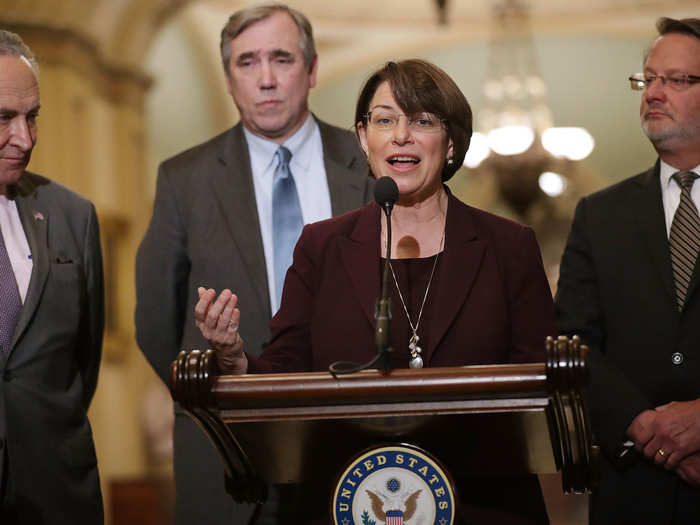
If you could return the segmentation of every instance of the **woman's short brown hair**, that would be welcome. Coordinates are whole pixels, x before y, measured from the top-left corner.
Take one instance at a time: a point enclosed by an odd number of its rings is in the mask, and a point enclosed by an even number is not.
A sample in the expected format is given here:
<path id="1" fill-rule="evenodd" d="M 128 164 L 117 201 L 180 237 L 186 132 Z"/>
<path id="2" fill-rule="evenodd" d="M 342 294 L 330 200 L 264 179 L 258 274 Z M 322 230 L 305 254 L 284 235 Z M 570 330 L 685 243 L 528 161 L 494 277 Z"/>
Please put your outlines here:
<path id="1" fill-rule="evenodd" d="M 448 138 L 452 140 L 454 150 L 453 163 L 443 165 L 442 181 L 448 181 L 461 166 L 469 146 L 472 133 L 472 112 L 468 102 L 456 83 L 440 68 L 426 61 L 418 59 L 409 59 L 397 62 L 390 61 L 371 75 L 362 88 L 357 102 L 355 120 L 357 130 L 357 124 L 367 125 L 367 115 L 371 101 L 378 87 L 384 82 L 388 82 L 394 97 L 400 108 L 408 115 L 414 115 L 423 112 L 432 113 L 445 121 Z"/>

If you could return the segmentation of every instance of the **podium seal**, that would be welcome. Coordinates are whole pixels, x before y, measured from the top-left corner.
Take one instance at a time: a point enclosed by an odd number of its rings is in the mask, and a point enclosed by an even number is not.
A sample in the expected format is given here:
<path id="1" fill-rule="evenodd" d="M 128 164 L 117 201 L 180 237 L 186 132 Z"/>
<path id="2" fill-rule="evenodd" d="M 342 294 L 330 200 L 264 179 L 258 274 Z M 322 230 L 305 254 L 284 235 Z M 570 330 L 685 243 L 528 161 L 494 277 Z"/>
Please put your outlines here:
<path id="1" fill-rule="evenodd" d="M 425 451 L 409 445 L 393 445 L 370 449 L 355 457 L 337 481 L 332 500 L 332 511 L 335 525 L 396 525 L 416 523 L 425 523 L 439 525 L 452 525 L 455 520 L 455 502 L 453 486 L 448 476 L 438 462 Z"/>

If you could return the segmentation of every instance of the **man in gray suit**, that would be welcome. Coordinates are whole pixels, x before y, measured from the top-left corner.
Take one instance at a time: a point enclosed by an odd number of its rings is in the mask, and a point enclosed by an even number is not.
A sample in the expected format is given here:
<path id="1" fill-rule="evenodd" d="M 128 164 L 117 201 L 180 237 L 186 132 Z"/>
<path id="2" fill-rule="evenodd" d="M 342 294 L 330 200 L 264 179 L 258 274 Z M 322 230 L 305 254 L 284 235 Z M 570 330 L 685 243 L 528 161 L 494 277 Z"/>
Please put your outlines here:
<path id="1" fill-rule="evenodd" d="M 700 183 L 696 180 L 700 175 L 700 18 L 679 20 L 660 18 L 656 26 L 660 33 L 645 59 L 643 72 L 630 78 L 632 88 L 641 92 L 640 116 L 643 130 L 660 156 L 653 168 L 587 197 L 579 203 L 562 260 L 556 303 L 560 332 L 569 335 L 578 334 L 590 347 L 591 381 L 587 391 L 593 431 L 602 451 L 600 485 L 591 497 L 591 524 L 700 524 L 700 261 L 697 254 L 700 247 Z"/>
<path id="2" fill-rule="evenodd" d="M 96 459 L 87 410 L 96 387 L 101 350 L 104 315 L 102 265 L 97 221 L 93 205 L 67 188 L 26 170 L 37 136 L 37 117 L 40 105 L 37 65 L 31 52 L 16 34 L 0 30 L 0 524 L 47 524 L 102 523 L 103 513 Z"/>
<path id="3" fill-rule="evenodd" d="M 170 385 L 170 366 L 182 348 L 207 348 L 193 318 L 198 286 L 236 290 L 241 304 L 245 305 L 246 318 L 241 333 L 249 348 L 260 351 L 269 337 L 269 321 L 279 305 L 284 275 L 291 260 L 293 246 L 303 224 L 349 211 L 366 203 L 371 197 L 371 185 L 361 150 L 350 133 L 319 121 L 309 112 L 307 97 L 316 80 L 317 60 L 311 26 L 304 15 L 283 5 L 247 8 L 233 14 L 221 33 L 221 52 L 228 89 L 240 113 L 240 122 L 228 131 L 169 160 L 160 166 L 152 221 L 139 250 L 136 263 L 137 298 L 136 325 L 139 346 L 166 385 Z M 244 523 L 244 515 L 225 492 L 223 468 L 213 447 L 190 419 L 176 407 L 174 438 L 177 524 Z M 292 181 L 281 191 L 277 185 L 280 180 Z"/>

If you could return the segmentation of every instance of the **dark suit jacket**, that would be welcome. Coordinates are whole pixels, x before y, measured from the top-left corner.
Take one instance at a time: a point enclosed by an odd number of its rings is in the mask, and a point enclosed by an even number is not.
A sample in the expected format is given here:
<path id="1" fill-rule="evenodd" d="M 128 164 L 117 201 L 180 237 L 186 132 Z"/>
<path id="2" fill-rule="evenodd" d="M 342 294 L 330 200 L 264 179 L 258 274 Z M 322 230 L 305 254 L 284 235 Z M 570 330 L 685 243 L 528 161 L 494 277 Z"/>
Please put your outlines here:
<path id="1" fill-rule="evenodd" d="M 693 518 L 675 523 L 700 523 L 700 491 L 689 487 L 676 475 L 641 460 L 626 471 L 615 470 L 612 461 L 616 450 L 625 439 L 625 430 L 639 412 L 672 401 L 690 400 L 700 397 L 700 273 L 696 265 L 684 312 L 677 311 L 657 162 L 654 168 L 581 200 L 577 207 L 572 227 L 562 260 L 556 302 L 560 333 L 569 335 L 578 334 L 590 347 L 591 378 L 588 390 L 589 405 L 594 434 L 604 453 L 601 484 L 592 501 L 591 516 L 594 523 L 671 523 L 675 508 L 678 516 L 688 513 Z M 675 365 L 673 356 L 677 352 L 683 360 Z"/>
<path id="2" fill-rule="evenodd" d="M 93 204 L 62 186 L 38 175 L 25 172 L 12 190 L 32 254 L 33 268 L 28 291 L 9 356 L 0 356 L 0 445 L 0 472 L 8 483 L 10 506 L 5 505 L 0 515 L 2 523 L 43 523 L 50 524 L 103 523 L 103 514 L 96 460 L 87 410 L 96 386 L 102 343 L 104 312 L 102 264 L 97 220 Z"/>
<path id="3" fill-rule="evenodd" d="M 555 329 L 553 303 L 534 233 L 529 228 L 465 205 L 450 194 L 447 212 L 444 251 L 439 262 L 439 275 L 434 292 L 431 338 L 435 344 L 423 349 L 426 366 L 456 366 L 545 360 L 544 341 Z M 281 309 L 271 322 L 272 341 L 259 358 L 249 355 L 249 372 L 316 371 L 325 370 L 336 360 L 367 362 L 374 356 L 374 303 L 380 292 L 380 207 L 374 202 L 360 209 L 335 218 L 306 226 L 296 247 L 293 264 L 286 277 Z M 535 477 L 471 479 L 464 473 L 452 473 L 460 479 L 462 502 L 469 523 L 482 523 L 481 519 L 498 518 L 497 523 L 518 523 L 526 515 L 535 523 L 547 523 L 546 513 Z M 399 362 L 408 367 L 408 349 L 394 340 L 395 352 L 404 353 Z M 402 315 L 400 305 L 394 304 L 394 316 Z"/>
<path id="4" fill-rule="evenodd" d="M 261 349 L 269 338 L 270 305 L 265 260 L 258 218 L 248 150 L 242 126 L 238 124 L 232 129 L 165 162 L 160 166 L 153 217 L 137 254 L 136 267 L 137 304 L 136 313 L 136 329 L 139 346 L 166 385 L 170 386 L 170 366 L 181 349 L 206 348 L 206 343 L 194 323 L 193 310 L 198 297 L 196 288 L 201 285 L 219 290 L 229 288 L 237 294 L 244 316 L 241 333 L 250 349 Z M 224 489 L 222 465 L 213 447 L 189 418 L 176 409 L 175 438 L 175 471 L 177 486 L 177 523 L 233 523 L 233 502 Z M 348 132 L 319 121 L 325 165 L 333 214 L 339 214 L 364 205 L 371 197 L 371 182 L 368 178 L 365 160 L 355 137 Z"/>

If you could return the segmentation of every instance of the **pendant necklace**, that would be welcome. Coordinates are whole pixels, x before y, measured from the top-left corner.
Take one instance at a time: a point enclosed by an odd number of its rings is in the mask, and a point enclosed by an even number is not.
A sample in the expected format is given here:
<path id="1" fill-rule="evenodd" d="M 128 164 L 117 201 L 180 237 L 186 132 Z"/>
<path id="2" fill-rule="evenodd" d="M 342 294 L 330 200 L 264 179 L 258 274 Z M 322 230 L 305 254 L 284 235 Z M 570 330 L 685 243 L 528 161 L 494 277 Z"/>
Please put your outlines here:
<path id="1" fill-rule="evenodd" d="M 409 340 L 408 346 L 410 354 L 409 367 L 414 369 L 423 368 L 423 359 L 421 355 L 422 350 L 418 343 L 420 338 L 417 333 L 420 323 L 427 296 L 432 282 L 439 255 L 443 247 L 445 235 L 444 229 L 442 236 L 439 249 L 435 256 L 430 276 L 416 322 L 415 327 L 411 319 L 406 304 L 403 297 L 390 259 L 389 265 L 396 288 L 410 327 L 412 334 Z"/>

